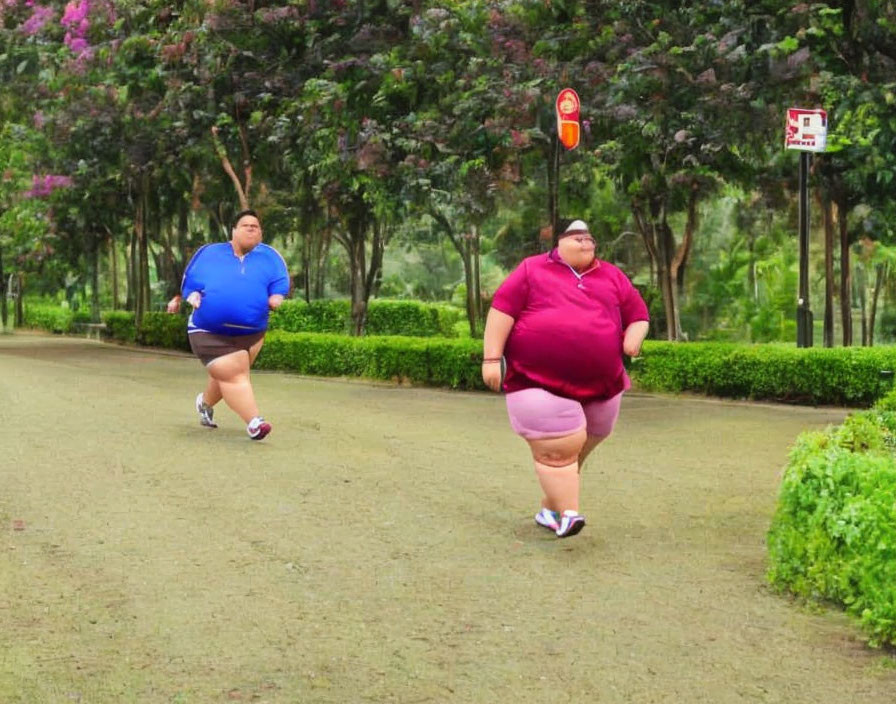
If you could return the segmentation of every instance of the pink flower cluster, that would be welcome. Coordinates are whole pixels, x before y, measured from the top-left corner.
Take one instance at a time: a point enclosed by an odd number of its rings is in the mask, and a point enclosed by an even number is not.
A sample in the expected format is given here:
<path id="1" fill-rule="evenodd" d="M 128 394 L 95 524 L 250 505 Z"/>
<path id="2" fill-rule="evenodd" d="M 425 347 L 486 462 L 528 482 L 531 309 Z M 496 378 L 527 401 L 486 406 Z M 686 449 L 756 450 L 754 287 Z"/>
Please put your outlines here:
<path id="1" fill-rule="evenodd" d="M 87 16 L 90 10 L 90 0 L 71 0 L 66 6 L 61 23 L 67 30 L 64 38 L 64 42 L 76 56 L 80 57 L 91 52 L 86 36 L 90 26 Z"/>
<path id="2" fill-rule="evenodd" d="M 71 177 L 62 175 L 48 174 L 42 175 L 34 174 L 32 181 L 32 188 L 24 194 L 27 197 L 47 197 L 56 189 L 70 187 L 73 183 Z"/>
<path id="3" fill-rule="evenodd" d="M 29 36 L 32 36 L 40 32 L 43 28 L 54 16 L 55 12 L 52 8 L 43 6 L 33 6 L 32 14 L 30 18 L 23 23 L 20 27 L 20 31 Z M 31 5 L 30 1 L 28 4 Z"/>

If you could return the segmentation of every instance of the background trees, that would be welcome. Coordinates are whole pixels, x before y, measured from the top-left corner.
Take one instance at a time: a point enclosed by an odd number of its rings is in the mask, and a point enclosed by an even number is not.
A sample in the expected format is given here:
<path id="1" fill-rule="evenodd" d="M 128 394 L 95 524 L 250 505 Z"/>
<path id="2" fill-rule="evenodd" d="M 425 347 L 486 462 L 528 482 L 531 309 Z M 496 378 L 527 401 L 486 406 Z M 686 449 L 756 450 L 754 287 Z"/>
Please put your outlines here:
<path id="1" fill-rule="evenodd" d="M 393 267 L 392 282 L 404 281 L 420 260 L 404 252 L 429 251 L 440 265 L 426 286 L 387 285 L 388 294 L 444 296 L 466 305 L 471 335 L 477 333 L 493 287 L 516 261 L 549 245 L 545 232 L 557 214 L 585 217 L 601 238 L 601 256 L 622 263 L 652 302 L 656 333 L 669 339 L 708 337 L 792 341 L 794 309 L 795 158 L 780 147 L 786 107 L 825 107 L 830 116 L 829 153 L 816 157 L 812 180 L 818 199 L 813 286 L 825 302 L 820 339 L 850 345 L 854 318 L 866 344 L 889 334 L 894 206 L 896 13 L 890 2 L 795 5 L 778 1 L 689 4 L 650 0 L 352 0 L 131 2 L 10 0 L 0 7 L 0 158 L 0 274 L 7 283 L 26 275 L 30 293 L 66 292 L 73 305 L 143 311 L 158 307 L 176 290 L 185 262 L 199 244 L 226 237 L 232 213 L 249 203 L 264 215 L 267 235 L 288 257 L 298 296 L 350 295 L 356 332 L 363 332 L 368 299 L 383 290 L 384 267 Z M 570 153 L 557 146 L 553 109 L 556 93 L 569 85 L 582 97 L 582 143 Z"/>

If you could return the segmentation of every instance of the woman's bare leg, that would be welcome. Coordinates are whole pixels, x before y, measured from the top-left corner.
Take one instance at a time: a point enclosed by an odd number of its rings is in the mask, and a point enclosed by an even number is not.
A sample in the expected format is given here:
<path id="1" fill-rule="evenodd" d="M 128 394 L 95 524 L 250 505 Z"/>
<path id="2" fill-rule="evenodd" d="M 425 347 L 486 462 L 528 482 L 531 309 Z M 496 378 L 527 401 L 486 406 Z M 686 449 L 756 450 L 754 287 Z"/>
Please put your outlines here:
<path id="1" fill-rule="evenodd" d="M 558 438 L 527 439 L 535 462 L 535 471 L 544 494 L 542 506 L 559 513 L 568 510 L 579 512 L 579 464 L 578 459 L 587 439 L 586 433 L 583 429 L 572 434 Z"/>
<path id="2" fill-rule="evenodd" d="M 225 403 L 247 423 L 260 414 L 249 378 L 250 358 L 249 352 L 241 350 L 215 359 L 207 367 L 209 375 L 216 382 Z"/>
<path id="3" fill-rule="evenodd" d="M 602 442 L 609 436 L 602 436 L 588 435 L 584 445 L 578 456 L 579 473 L 580 472 L 588 455 Z"/>
<path id="4" fill-rule="evenodd" d="M 219 402 L 223 397 L 219 381 L 215 378 L 209 369 L 206 388 L 203 393 L 203 400 L 206 405 L 213 406 Z M 264 340 L 263 338 L 248 349 L 249 359 L 249 367 L 254 362 L 263 345 Z"/>
<path id="5" fill-rule="evenodd" d="M 219 402 L 222 398 L 219 382 L 209 373 L 207 379 L 207 384 L 203 393 L 203 402 L 209 406 L 213 406 Z"/>

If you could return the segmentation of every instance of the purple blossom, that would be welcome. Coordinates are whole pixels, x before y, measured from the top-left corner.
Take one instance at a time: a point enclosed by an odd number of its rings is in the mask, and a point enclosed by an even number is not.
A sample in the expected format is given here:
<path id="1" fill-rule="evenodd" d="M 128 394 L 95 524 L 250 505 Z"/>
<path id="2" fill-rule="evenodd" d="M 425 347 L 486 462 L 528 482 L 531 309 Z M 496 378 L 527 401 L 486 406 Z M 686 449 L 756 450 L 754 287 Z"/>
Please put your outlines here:
<path id="1" fill-rule="evenodd" d="M 85 52 L 89 46 L 88 42 L 83 37 L 70 35 L 70 33 L 66 33 L 64 42 L 74 54 L 79 55 Z"/>
<path id="2" fill-rule="evenodd" d="M 55 13 L 53 9 L 48 7 L 38 6 L 33 9 L 32 16 L 21 25 L 20 31 L 29 36 L 32 36 L 40 32 L 47 23 L 51 20 Z"/>
<path id="3" fill-rule="evenodd" d="M 64 14 L 60 23 L 67 28 L 73 25 L 80 25 L 86 18 L 90 8 L 89 0 L 80 0 L 78 3 L 73 0 L 66 5 Z"/>
<path id="4" fill-rule="evenodd" d="M 24 193 L 25 197 L 33 197 L 37 198 L 49 196 L 54 189 L 70 187 L 73 183 L 71 177 L 63 175 L 47 174 L 42 175 L 38 174 L 34 174 L 32 180 L 32 188 Z"/>
<path id="5" fill-rule="evenodd" d="M 45 123 L 45 118 L 42 112 L 39 110 L 33 114 L 33 123 L 35 128 L 39 130 L 42 129 Z"/>
<path id="6" fill-rule="evenodd" d="M 86 36 L 90 26 L 87 16 L 90 10 L 90 0 L 71 0 L 66 6 L 61 23 L 67 30 L 64 38 L 64 42 L 76 56 L 79 59 L 88 59 L 92 56 Z"/>

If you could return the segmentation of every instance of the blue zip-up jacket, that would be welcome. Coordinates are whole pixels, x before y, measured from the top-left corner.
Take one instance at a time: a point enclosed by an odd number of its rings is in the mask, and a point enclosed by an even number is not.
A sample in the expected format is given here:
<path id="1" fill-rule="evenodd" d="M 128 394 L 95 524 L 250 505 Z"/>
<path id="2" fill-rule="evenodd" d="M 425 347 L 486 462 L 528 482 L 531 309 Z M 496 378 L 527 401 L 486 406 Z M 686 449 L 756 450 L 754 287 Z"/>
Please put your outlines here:
<path id="1" fill-rule="evenodd" d="M 269 313 L 268 297 L 275 294 L 289 295 L 289 276 L 286 264 L 281 255 L 272 247 L 261 243 L 241 258 L 236 255 L 230 242 L 206 244 L 194 254 L 184 273 L 181 291 L 184 299 L 197 290 L 202 296 L 200 307 L 194 310 L 188 321 L 188 333 L 205 332 L 228 335 L 243 335 L 266 331 Z"/>

